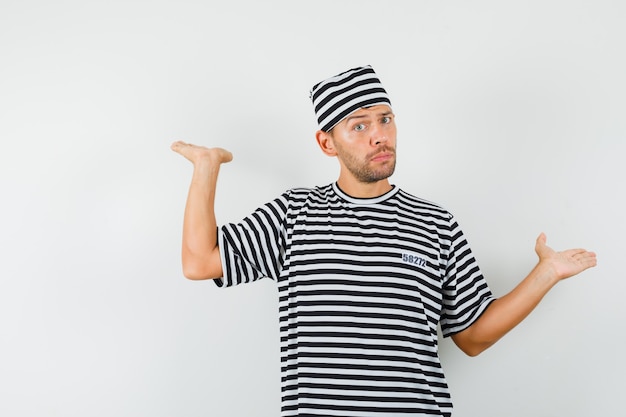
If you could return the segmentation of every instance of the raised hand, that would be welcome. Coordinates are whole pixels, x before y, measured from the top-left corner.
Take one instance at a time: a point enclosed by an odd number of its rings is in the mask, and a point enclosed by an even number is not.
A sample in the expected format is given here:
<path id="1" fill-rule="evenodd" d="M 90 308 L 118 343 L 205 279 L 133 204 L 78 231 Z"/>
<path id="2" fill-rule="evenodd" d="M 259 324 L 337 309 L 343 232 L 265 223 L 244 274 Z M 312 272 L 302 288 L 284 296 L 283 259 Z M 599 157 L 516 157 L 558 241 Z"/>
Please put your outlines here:
<path id="1" fill-rule="evenodd" d="M 221 277 L 223 275 L 220 254 L 217 239 L 217 225 L 214 207 L 216 185 L 221 164 L 232 161 L 232 154 L 227 150 L 220 148 L 208 148 L 178 141 L 171 144 L 171 149 L 180 154 L 193 163 L 193 173 L 184 214 L 182 255 L 183 271 L 184 275 L 191 279 L 204 279 Z"/>
<path id="2" fill-rule="evenodd" d="M 180 154 L 190 161 L 195 165 L 205 162 L 214 165 L 221 165 L 219 164 L 230 162 L 233 158 L 232 153 L 222 148 L 217 147 L 213 148 L 209 148 L 192 144 L 186 143 L 182 141 L 175 141 L 171 146 L 172 150 Z"/>
<path id="3" fill-rule="evenodd" d="M 541 233 L 536 242 L 535 250 L 540 259 L 539 263 L 549 268 L 555 274 L 555 278 L 559 280 L 565 279 L 580 273 L 589 268 L 596 266 L 597 262 L 596 253 L 582 249 L 571 249 L 558 252 L 546 245 L 547 238 L 545 234 Z"/>

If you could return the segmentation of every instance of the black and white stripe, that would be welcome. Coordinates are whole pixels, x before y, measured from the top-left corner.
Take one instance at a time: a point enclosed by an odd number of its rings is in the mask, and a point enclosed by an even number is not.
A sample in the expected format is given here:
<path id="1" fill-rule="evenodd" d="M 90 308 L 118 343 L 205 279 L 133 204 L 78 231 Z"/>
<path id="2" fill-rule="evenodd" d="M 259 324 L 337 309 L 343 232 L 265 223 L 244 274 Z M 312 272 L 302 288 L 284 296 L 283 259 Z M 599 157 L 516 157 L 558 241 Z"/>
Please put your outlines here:
<path id="1" fill-rule="evenodd" d="M 397 188 L 376 199 L 353 199 L 333 184 L 313 189 L 294 189 L 262 207 L 240 223 L 222 226 L 219 236 L 225 275 L 218 285 L 230 286 L 267 277 L 278 281 L 282 376 L 282 416 L 357 416 L 361 417 L 404 416 L 449 416 L 453 406 L 438 356 L 437 326 L 446 337 L 467 328 L 484 310 L 493 298 L 482 276 L 466 240 L 453 217 L 439 206 L 412 196 Z"/>
<path id="2" fill-rule="evenodd" d="M 320 82 L 311 89 L 310 95 L 320 130 L 328 132 L 337 124 L 358 109 L 375 105 L 383 104 L 392 105 L 386 92 L 371 66 L 355 68 L 342 73 Z"/>

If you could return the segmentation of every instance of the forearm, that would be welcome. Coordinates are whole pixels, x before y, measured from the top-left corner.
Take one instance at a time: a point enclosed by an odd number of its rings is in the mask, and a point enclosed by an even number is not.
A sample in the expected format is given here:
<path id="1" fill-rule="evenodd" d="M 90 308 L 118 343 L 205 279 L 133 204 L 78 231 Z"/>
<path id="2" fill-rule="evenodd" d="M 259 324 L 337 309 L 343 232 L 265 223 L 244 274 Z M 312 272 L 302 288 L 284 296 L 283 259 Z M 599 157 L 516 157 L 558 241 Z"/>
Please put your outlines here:
<path id="1" fill-rule="evenodd" d="M 217 241 L 217 226 L 214 209 L 215 193 L 219 168 L 219 164 L 200 163 L 195 165 L 192 180 L 190 185 L 185 209 L 183 227 L 182 258 L 184 276 L 191 279 L 200 279 L 215 278 L 221 276 L 221 265 L 215 262 L 215 257 L 219 252 Z"/>
<path id="2" fill-rule="evenodd" d="M 182 250 L 183 272 L 186 277 L 192 279 L 202 279 L 217 278 L 222 276 L 222 269 L 220 255 L 217 240 L 217 227 L 214 210 L 215 193 L 220 164 L 232 161 L 232 153 L 222 148 L 210 148 L 189 144 L 182 141 L 176 141 L 171 145 L 171 149 L 180 154 L 193 163 L 194 169 L 191 183 L 188 194 L 184 217 Z"/>
<path id="3" fill-rule="evenodd" d="M 456 344 L 466 353 L 471 356 L 477 355 L 494 344 L 507 333 L 525 319 L 535 308 L 543 298 L 558 281 L 552 270 L 546 265 L 539 263 L 524 280 L 519 283 L 511 292 L 493 301 L 477 321 L 470 328 L 452 337 Z"/>
<path id="4" fill-rule="evenodd" d="M 466 353 L 471 356 L 477 355 L 492 345 L 529 315 L 553 286 L 560 281 L 575 275 L 597 264 L 596 253 L 582 249 L 573 249 L 557 252 L 546 245 L 546 237 L 543 233 L 537 238 L 535 250 L 539 258 L 538 264 L 524 280 L 512 291 L 506 295 L 492 302 L 480 318 L 468 328 L 452 337 L 455 343 Z"/>

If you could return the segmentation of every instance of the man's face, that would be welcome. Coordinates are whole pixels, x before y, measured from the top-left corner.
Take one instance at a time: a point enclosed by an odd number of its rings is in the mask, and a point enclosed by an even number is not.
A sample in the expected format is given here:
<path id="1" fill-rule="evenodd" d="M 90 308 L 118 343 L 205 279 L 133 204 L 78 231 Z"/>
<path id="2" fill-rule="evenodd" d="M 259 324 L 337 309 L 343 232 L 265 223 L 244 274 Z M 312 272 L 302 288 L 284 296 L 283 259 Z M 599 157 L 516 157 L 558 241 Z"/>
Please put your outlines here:
<path id="1" fill-rule="evenodd" d="M 394 172 L 396 160 L 396 127 L 394 117 L 390 107 L 385 105 L 378 105 L 358 110 L 339 123 L 330 132 L 337 155 L 341 165 L 357 180 L 364 183 L 371 183 L 388 178 Z"/>

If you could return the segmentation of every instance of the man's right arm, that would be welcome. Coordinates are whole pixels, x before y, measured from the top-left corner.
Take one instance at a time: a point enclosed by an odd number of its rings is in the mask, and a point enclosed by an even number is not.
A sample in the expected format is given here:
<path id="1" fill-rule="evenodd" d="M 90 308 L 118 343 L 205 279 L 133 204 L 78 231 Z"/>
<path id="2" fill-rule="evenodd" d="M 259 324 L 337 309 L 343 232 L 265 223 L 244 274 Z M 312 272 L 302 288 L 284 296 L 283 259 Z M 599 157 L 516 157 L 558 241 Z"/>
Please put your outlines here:
<path id="1" fill-rule="evenodd" d="M 183 227 L 182 258 L 183 273 L 187 278 L 195 280 L 221 278 L 223 273 L 217 238 L 217 225 L 214 210 L 215 193 L 220 164 L 232 161 L 232 154 L 221 148 L 207 148 L 178 141 L 171 145 L 172 150 L 182 155 L 193 163 L 193 174 L 189 190 L 185 209 Z"/>

